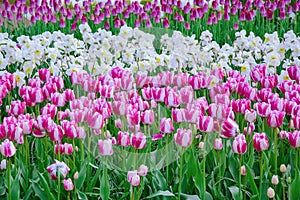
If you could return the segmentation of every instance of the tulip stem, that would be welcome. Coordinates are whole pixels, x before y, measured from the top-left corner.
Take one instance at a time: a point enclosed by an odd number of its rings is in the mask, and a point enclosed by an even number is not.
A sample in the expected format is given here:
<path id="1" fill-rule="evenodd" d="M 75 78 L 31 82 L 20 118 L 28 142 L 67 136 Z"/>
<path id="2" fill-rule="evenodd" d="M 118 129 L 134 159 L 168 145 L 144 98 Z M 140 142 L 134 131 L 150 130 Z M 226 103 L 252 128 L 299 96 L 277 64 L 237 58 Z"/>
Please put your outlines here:
<path id="1" fill-rule="evenodd" d="M 60 200 L 60 169 L 56 170 L 58 171 L 58 200 Z"/>
<path id="2" fill-rule="evenodd" d="M 218 179 L 218 184 L 219 192 L 221 195 L 221 160 L 220 151 L 218 151 L 218 168 L 219 172 Z"/>
<path id="3" fill-rule="evenodd" d="M 242 155 L 240 155 L 239 158 L 239 199 L 242 199 L 241 182 L 241 167 L 242 159 Z"/>
<path id="4" fill-rule="evenodd" d="M 259 164 L 260 166 L 259 165 L 260 169 L 260 195 L 262 195 L 262 186 L 263 172 L 263 152 L 260 152 L 260 158 L 259 162 L 260 160 Z"/>
<path id="5" fill-rule="evenodd" d="M 180 200 L 181 196 L 181 189 L 182 179 L 182 175 L 183 161 L 183 153 L 184 152 L 180 153 L 180 166 L 179 179 L 178 194 L 178 200 Z"/>
<path id="6" fill-rule="evenodd" d="M 169 165 L 168 167 L 169 163 L 168 160 L 169 162 L 169 152 L 167 151 L 169 151 L 168 147 L 169 135 L 168 137 L 169 134 L 166 135 L 167 144 L 166 149 L 167 147 L 166 152 L 166 160 L 167 158 L 166 163 L 166 181 L 168 186 L 169 178 Z"/>
<path id="7" fill-rule="evenodd" d="M 7 160 L 7 179 L 8 193 L 8 200 L 11 200 L 11 183 L 10 185 L 11 179 L 11 165 L 9 157 Z"/>
<path id="8" fill-rule="evenodd" d="M 295 152 L 295 169 L 298 169 L 298 151 L 296 147 Z"/>
<path id="9" fill-rule="evenodd" d="M 275 174 L 277 174 L 277 155 L 278 157 L 277 153 L 278 155 L 277 148 L 277 139 L 278 135 L 277 132 L 277 128 L 275 128 L 273 129 L 274 135 L 274 151 L 275 157 L 274 155 L 274 160 Z"/>

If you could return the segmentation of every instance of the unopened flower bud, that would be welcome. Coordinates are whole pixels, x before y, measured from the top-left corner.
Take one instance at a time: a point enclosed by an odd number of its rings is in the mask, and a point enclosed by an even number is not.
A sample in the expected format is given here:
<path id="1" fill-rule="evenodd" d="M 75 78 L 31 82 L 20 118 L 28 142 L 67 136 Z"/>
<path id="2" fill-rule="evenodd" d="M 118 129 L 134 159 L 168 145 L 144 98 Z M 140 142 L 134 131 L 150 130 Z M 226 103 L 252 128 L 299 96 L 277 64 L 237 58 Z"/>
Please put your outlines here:
<path id="1" fill-rule="evenodd" d="M 201 141 L 198 146 L 199 149 L 204 149 L 204 142 Z"/>
<path id="2" fill-rule="evenodd" d="M 79 176 L 79 174 L 77 170 L 74 175 L 74 180 L 77 180 Z"/>
<path id="3" fill-rule="evenodd" d="M 278 176 L 279 175 L 273 175 L 271 179 L 271 183 L 274 185 L 277 185 L 279 183 Z"/>
<path id="4" fill-rule="evenodd" d="M 285 164 L 281 164 L 280 167 L 280 172 L 285 173 L 286 171 L 286 165 Z"/>
<path id="5" fill-rule="evenodd" d="M 267 196 L 270 198 L 274 198 L 275 196 L 275 192 L 273 188 L 269 187 L 267 191 Z"/>
<path id="6" fill-rule="evenodd" d="M 242 165 L 240 171 L 241 169 L 241 175 L 244 175 L 244 177 L 247 173 L 245 166 L 246 165 Z"/>

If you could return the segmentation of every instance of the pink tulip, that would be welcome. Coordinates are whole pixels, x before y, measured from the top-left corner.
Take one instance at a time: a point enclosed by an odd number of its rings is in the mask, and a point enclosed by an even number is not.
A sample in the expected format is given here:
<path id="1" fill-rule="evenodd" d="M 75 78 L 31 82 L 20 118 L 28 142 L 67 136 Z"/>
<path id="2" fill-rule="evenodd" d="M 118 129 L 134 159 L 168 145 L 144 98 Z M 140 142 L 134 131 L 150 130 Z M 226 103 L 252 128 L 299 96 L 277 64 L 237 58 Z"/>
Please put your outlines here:
<path id="1" fill-rule="evenodd" d="M 112 144 L 112 140 L 109 139 L 105 140 L 100 139 L 99 141 L 98 139 L 98 146 L 100 153 L 100 154 L 105 156 L 108 155 L 112 155 L 114 151 L 113 150 Z"/>
<path id="2" fill-rule="evenodd" d="M 130 135 L 132 136 L 131 137 L 130 141 L 132 146 L 137 149 L 141 149 L 145 148 L 146 144 L 146 136 L 143 134 L 145 133 L 139 132 L 135 134 Z"/>
<path id="3" fill-rule="evenodd" d="M 258 133 L 254 134 L 253 138 L 253 142 L 254 148 L 258 151 L 263 151 L 268 149 L 269 147 L 269 141 L 267 135 L 264 133 Z"/>
<path id="4" fill-rule="evenodd" d="M 164 102 L 167 107 L 178 107 L 180 104 L 180 97 L 178 93 L 173 89 L 169 88 L 170 89 L 166 89 L 166 95 L 164 99 Z"/>
<path id="5" fill-rule="evenodd" d="M 194 92 L 192 87 L 191 86 L 187 86 L 182 88 L 181 88 L 179 92 L 180 94 L 180 99 L 181 103 L 185 104 L 192 103 L 192 102 L 194 98 Z M 167 94 L 168 96 L 168 93 Z"/>
<path id="6" fill-rule="evenodd" d="M 222 124 L 222 128 L 221 137 L 226 138 L 231 138 L 235 136 L 239 131 L 239 127 L 238 125 L 233 119 L 229 118 L 225 120 L 224 120 Z"/>
<path id="7" fill-rule="evenodd" d="M 171 133 L 175 130 L 174 129 L 171 118 L 162 118 L 160 121 L 160 132 L 165 133 Z"/>
<path id="8" fill-rule="evenodd" d="M 76 138 L 77 136 L 77 129 L 76 125 L 74 121 L 71 122 L 66 120 L 63 120 L 61 123 L 62 127 L 64 131 L 65 136 L 71 139 Z"/>
<path id="9" fill-rule="evenodd" d="M 141 122 L 144 124 L 153 124 L 154 120 L 154 114 L 153 110 L 147 110 L 141 113 Z"/>
<path id="10" fill-rule="evenodd" d="M 57 110 L 57 106 L 56 106 L 52 104 L 48 103 L 42 108 L 41 109 L 41 114 L 44 115 L 48 115 L 53 119 L 55 117 Z"/>
<path id="11" fill-rule="evenodd" d="M 216 138 L 214 142 L 214 149 L 217 150 L 222 150 L 223 146 L 222 139 L 220 138 Z"/>
<path id="12" fill-rule="evenodd" d="M 271 111 L 267 118 L 267 122 L 268 126 L 273 127 L 278 127 L 282 126 L 285 115 L 285 112 L 282 112 L 274 110 L 272 111 Z"/>
<path id="13" fill-rule="evenodd" d="M 16 149 L 12 141 L 11 141 L 7 139 L 6 139 L 1 143 L 0 147 L 0 151 L 3 156 L 7 157 L 11 157 L 16 153 Z"/>
<path id="14" fill-rule="evenodd" d="M 247 145 L 245 137 L 243 134 L 240 134 L 235 137 L 233 142 L 232 143 L 232 149 L 234 153 L 240 154 L 244 154 L 247 150 Z"/>
<path id="15" fill-rule="evenodd" d="M 137 173 L 137 170 L 133 171 L 129 171 L 127 174 L 127 181 L 133 186 L 139 186 L 140 182 L 140 177 Z"/>
<path id="16" fill-rule="evenodd" d="M 153 97 L 155 101 L 160 102 L 164 102 L 166 95 L 166 93 L 165 88 L 152 88 Z"/>
<path id="17" fill-rule="evenodd" d="M 116 119 L 115 122 L 115 127 L 119 129 L 123 128 L 122 127 L 122 123 L 121 119 Z"/>
<path id="18" fill-rule="evenodd" d="M 66 190 L 67 191 L 72 191 L 74 188 L 74 184 L 73 184 L 71 179 L 69 178 L 67 180 L 66 178 L 63 182 L 65 191 Z"/>
<path id="19" fill-rule="evenodd" d="M 0 170 L 5 170 L 6 169 L 6 165 L 7 165 L 6 159 L 3 159 L 0 164 Z"/>
<path id="20" fill-rule="evenodd" d="M 61 107 L 65 106 L 66 100 L 65 94 L 62 94 L 57 92 L 55 93 L 51 96 L 52 103 L 57 106 L 60 107 Z"/>
<path id="21" fill-rule="evenodd" d="M 251 109 L 247 109 L 245 112 L 245 113 L 244 117 L 246 121 L 251 123 L 255 121 L 256 120 L 256 116 L 257 114 L 255 110 Z"/>
<path id="22" fill-rule="evenodd" d="M 172 109 L 172 117 L 173 121 L 177 123 L 182 122 L 186 121 L 185 120 L 184 118 L 185 116 L 184 109 L 179 109 L 175 108 L 177 109 Z"/>
<path id="23" fill-rule="evenodd" d="M 202 132 L 213 132 L 214 130 L 214 121 L 212 117 L 208 116 L 199 116 L 196 126 L 198 130 L 199 129 Z"/>
<path id="24" fill-rule="evenodd" d="M 251 105 L 251 101 L 247 99 L 239 99 L 235 100 L 232 100 L 231 105 L 232 103 L 232 110 L 235 112 L 245 114 L 245 111 L 250 109 Z"/>
<path id="25" fill-rule="evenodd" d="M 54 126 L 50 127 L 49 136 L 51 140 L 57 142 L 61 142 L 62 139 L 64 135 L 63 128 L 61 126 L 57 125 L 52 125 Z"/>
<path id="26" fill-rule="evenodd" d="M 271 76 L 263 76 L 260 81 L 261 87 L 264 88 L 273 88 L 277 86 L 278 84 L 278 75 L 273 75 Z"/>
<path id="27" fill-rule="evenodd" d="M 128 111 L 126 116 L 127 118 L 127 122 L 129 125 L 130 126 L 134 126 L 139 124 L 141 119 L 141 115 L 139 110 L 135 107 L 132 107 L 128 108 Z"/>
<path id="28" fill-rule="evenodd" d="M 258 115 L 262 117 L 266 117 L 270 114 L 271 110 L 271 105 L 267 103 L 263 102 L 259 103 L 255 103 L 254 106 L 254 107 L 256 110 Z"/>
<path id="29" fill-rule="evenodd" d="M 138 169 L 137 172 L 139 176 L 145 177 L 147 175 L 148 171 L 148 167 L 147 166 L 142 164 Z"/>
<path id="30" fill-rule="evenodd" d="M 179 73 L 174 75 L 173 84 L 178 87 L 184 87 L 188 85 L 188 77 L 189 77 L 188 73 Z"/>
<path id="31" fill-rule="evenodd" d="M 192 131 L 188 129 L 184 129 L 180 128 L 178 129 L 177 130 L 177 131 L 174 135 L 175 142 L 179 145 L 183 147 L 189 147 L 191 145 L 192 141 Z"/>
<path id="32" fill-rule="evenodd" d="M 289 142 L 292 147 L 296 148 L 300 147 L 300 131 L 296 131 L 288 133 L 288 138 Z"/>
<path id="33" fill-rule="evenodd" d="M 125 147 L 130 145 L 130 138 L 129 133 L 120 131 L 118 133 L 117 144 L 120 146 L 125 146 Z"/>
<path id="34" fill-rule="evenodd" d="M 95 129 L 101 129 L 104 125 L 104 118 L 100 113 L 96 112 L 95 113 L 91 113 L 86 115 L 86 120 L 89 127 Z"/>

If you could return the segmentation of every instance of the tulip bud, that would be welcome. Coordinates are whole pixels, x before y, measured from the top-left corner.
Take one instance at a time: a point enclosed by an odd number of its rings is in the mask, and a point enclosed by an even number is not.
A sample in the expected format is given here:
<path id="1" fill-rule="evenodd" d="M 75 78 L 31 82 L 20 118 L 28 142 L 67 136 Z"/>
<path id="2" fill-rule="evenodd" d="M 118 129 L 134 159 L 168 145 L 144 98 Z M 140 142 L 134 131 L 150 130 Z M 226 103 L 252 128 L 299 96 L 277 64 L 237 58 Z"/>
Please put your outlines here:
<path id="1" fill-rule="evenodd" d="M 64 188 L 66 191 L 70 191 L 74 189 L 74 184 L 73 184 L 71 179 L 69 178 L 63 181 L 64 187 Z"/>
<path id="2" fill-rule="evenodd" d="M 285 173 L 287 168 L 286 169 L 286 165 L 285 164 L 281 164 L 280 167 L 280 172 Z"/>
<path id="3" fill-rule="evenodd" d="M 273 188 L 269 187 L 267 191 L 267 196 L 270 198 L 274 198 L 275 196 L 275 192 Z"/>
<path id="4" fill-rule="evenodd" d="M 223 146 L 222 139 L 220 138 L 216 138 L 214 142 L 214 149 L 217 150 L 222 150 Z"/>
<path id="5" fill-rule="evenodd" d="M 5 170 L 6 168 L 6 159 L 4 159 L 1 161 L 0 168 L 1 170 Z"/>
<path id="6" fill-rule="evenodd" d="M 274 185 L 277 185 L 279 183 L 278 176 L 279 175 L 273 175 L 271 179 L 271 183 Z"/>
<path id="7" fill-rule="evenodd" d="M 198 146 L 199 149 L 204 149 L 204 142 L 201 141 Z"/>
<path id="8" fill-rule="evenodd" d="M 147 166 L 142 164 L 138 169 L 137 174 L 138 172 L 138 175 L 145 177 L 147 175 L 148 171 L 148 167 Z"/>
<path id="9" fill-rule="evenodd" d="M 77 170 L 74 175 L 74 180 L 77 180 L 79 176 L 79 174 Z"/>
<path id="10" fill-rule="evenodd" d="M 244 177 L 247 173 L 245 166 L 246 165 L 242 165 L 240 170 L 242 171 L 240 171 L 241 175 L 244 175 Z"/>

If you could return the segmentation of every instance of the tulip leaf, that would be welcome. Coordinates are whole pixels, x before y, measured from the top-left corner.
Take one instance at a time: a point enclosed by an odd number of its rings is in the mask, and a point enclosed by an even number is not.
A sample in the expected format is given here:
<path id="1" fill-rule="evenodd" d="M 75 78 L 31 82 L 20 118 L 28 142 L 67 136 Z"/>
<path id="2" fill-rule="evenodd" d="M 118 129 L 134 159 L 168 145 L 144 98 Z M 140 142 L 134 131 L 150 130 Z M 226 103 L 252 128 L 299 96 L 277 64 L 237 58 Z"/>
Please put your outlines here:
<path id="1" fill-rule="evenodd" d="M 167 190 L 165 191 L 159 191 L 151 195 L 146 197 L 145 199 L 151 199 L 155 197 L 162 196 L 175 197 L 175 195 L 169 191 Z"/>
<path id="2" fill-rule="evenodd" d="M 80 190 L 85 180 L 86 176 L 87 166 L 87 162 L 85 162 L 81 167 L 81 169 L 78 175 L 78 179 L 76 181 L 76 188 Z"/>
<path id="3" fill-rule="evenodd" d="M 40 198 L 38 199 L 48 199 L 43 190 L 38 183 L 34 182 L 33 181 L 31 185 L 34 191 L 35 195 L 36 196 Z"/>
<path id="4" fill-rule="evenodd" d="M 249 182 L 251 190 L 252 190 L 252 194 L 258 194 L 258 189 L 256 185 L 253 176 L 254 178 L 254 174 L 252 173 L 252 169 L 246 164 L 245 164 L 247 175 L 246 175 L 248 183 Z"/>
<path id="5" fill-rule="evenodd" d="M 11 198 L 14 199 L 20 199 L 20 187 L 19 180 L 21 175 L 20 171 L 19 171 L 15 178 L 14 179 L 13 181 L 12 179 L 11 186 Z"/>
<path id="6" fill-rule="evenodd" d="M 47 181 L 46 181 L 44 176 L 39 171 L 38 173 L 40 180 L 41 186 L 43 187 L 44 191 L 44 192 L 47 196 L 48 197 L 47 199 L 55 200 L 55 198 L 51 192 L 48 184 Z"/>
<path id="7" fill-rule="evenodd" d="M 291 199 L 295 200 L 300 199 L 300 192 L 299 188 L 300 182 L 299 170 L 298 169 L 295 173 L 295 178 L 293 182 L 291 184 L 290 188 L 289 199 Z"/>
<path id="8" fill-rule="evenodd" d="M 235 200 L 239 200 L 239 188 L 235 186 L 231 186 L 230 188 L 229 186 L 229 190 L 232 195 L 233 199 Z"/>
<path id="9" fill-rule="evenodd" d="M 77 191 L 78 199 L 81 200 L 88 200 L 87 196 L 82 192 L 78 190 Z"/>

